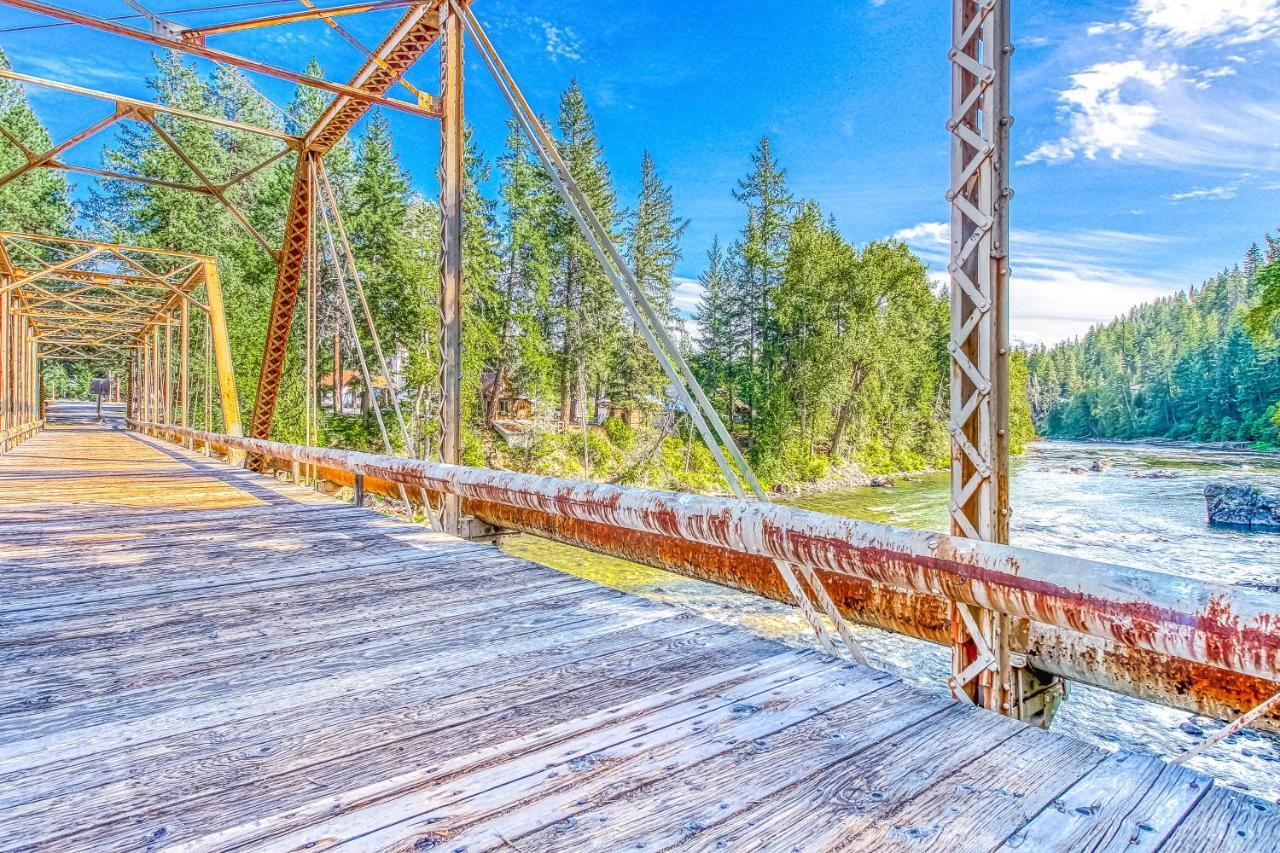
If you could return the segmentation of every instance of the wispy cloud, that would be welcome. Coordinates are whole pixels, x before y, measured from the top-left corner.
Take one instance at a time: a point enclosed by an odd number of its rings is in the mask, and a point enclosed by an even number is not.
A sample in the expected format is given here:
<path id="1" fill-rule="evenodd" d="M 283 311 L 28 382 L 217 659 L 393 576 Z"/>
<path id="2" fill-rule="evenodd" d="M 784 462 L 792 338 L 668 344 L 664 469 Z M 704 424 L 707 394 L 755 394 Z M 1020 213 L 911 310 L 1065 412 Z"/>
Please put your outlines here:
<path id="1" fill-rule="evenodd" d="M 545 40 L 545 50 L 553 59 L 580 60 L 582 43 L 573 29 L 569 27 L 561 27 L 543 19 L 536 19 L 533 23 L 541 26 L 543 36 Z"/>
<path id="2" fill-rule="evenodd" d="M 673 304 L 677 312 L 686 317 L 692 317 L 696 311 L 705 289 L 697 279 L 690 278 L 676 277 L 672 294 L 673 298 Z"/>
<path id="3" fill-rule="evenodd" d="M 1260 41 L 1280 34 L 1280 0 L 1139 0 L 1133 11 L 1134 21 L 1151 39 L 1181 46 L 1205 42 L 1226 45 L 1234 45 Z"/>
<path id="4" fill-rule="evenodd" d="M 1101 153 L 1118 160 L 1123 154 L 1143 151 L 1149 133 L 1159 118 L 1160 112 L 1150 95 L 1175 78 L 1180 67 L 1171 63 L 1148 65 L 1145 61 L 1136 59 L 1122 62 L 1103 62 L 1070 77 L 1072 86 L 1060 93 L 1060 113 L 1070 132 L 1058 139 L 1042 143 L 1023 159 L 1023 163 L 1069 160 L 1079 156 L 1093 160 Z"/>
<path id="5" fill-rule="evenodd" d="M 1238 195 L 1238 186 L 1216 186 L 1211 188 L 1198 189 L 1177 193 L 1170 195 L 1171 200 L 1176 201 L 1200 199 L 1223 200 L 1234 198 Z"/>
<path id="6" fill-rule="evenodd" d="M 1168 167 L 1280 170 L 1280 112 L 1274 52 L 1254 50 L 1248 57 L 1250 43 L 1280 38 L 1280 0 L 1233 0 L 1229 3 L 1198 0 L 1136 0 L 1122 18 L 1087 26 L 1089 38 L 1074 43 L 1068 56 L 1085 67 L 1067 76 L 1067 85 L 1058 91 L 1058 116 L 1062 134 L 1039 143 L 1021 163 L 1057 163 L 1074 160 L 1124 160 Z"/>
<path id="7" fill-rule="evenodd" d="M 1165 235 L 1098 229 L 1063 232 L 1016 229 L 1011 235 L 1013 337 L 1025 343 L 1051 343 L 1084 333 L 1091 326 L 1127 311 L 1132 305 L 1162 296 L 1187 284 L 1176 276 L 1152 271 L 1148 257 L 1170 241 Z M 897 230 L 892 236 L 907 242 L 917 254 L 936 268 L 945 268 L 949 246 L 949 229 L 944 222 L 924 222 Z M 936 282 L 946 282 L 946 274 L 935 269 L 930 276 Z"/>
<path id="8" fill-rule="evenodd" d="M 19 60 L 15 61 L 15 70 L 29 72 L 36 70 L 43 76 L 61 80 L 73 80 L 79 83 L 136 81 L 137 75 L 129 70 L 99 61 L 96 57 L 88 57 L 65 53 L 24 53 Z"/>

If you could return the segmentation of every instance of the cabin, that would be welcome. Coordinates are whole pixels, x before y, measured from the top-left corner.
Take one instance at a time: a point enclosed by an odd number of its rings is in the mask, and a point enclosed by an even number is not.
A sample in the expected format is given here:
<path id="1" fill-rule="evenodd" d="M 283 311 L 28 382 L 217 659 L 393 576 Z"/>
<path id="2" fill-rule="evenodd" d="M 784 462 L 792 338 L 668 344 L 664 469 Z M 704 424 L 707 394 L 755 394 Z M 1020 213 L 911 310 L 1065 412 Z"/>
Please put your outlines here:
<path id="1" fill-rule="evenodd" d="M 494 389 L 497 382 L 496 371 L 486 370 L 482 375 L 481 392 L 482 398 L 487 405 L 496 392 L 498 396 L 496 416 L 495 420 L 516 421 L 531 421 L 534 416 L 535 402 L 532 398 L 516 394 L 512 382 L 504 376 L 499 388 Z"/>
<path id="2" fill-rule="evenodd" d="M 361 408 L 361 401 L 365 385 L 362 374 L 358 370 L 344 369 L 340 373 L 339 383 L 341 394 L 339 403 L 335 405 L 334 398 L 334 373 L 329 373 L 321 376 L 319 380 L 320 404 L 339 413 L 358 412 Z M 392 404 L 391 391 L 384 377 L 372 374 L 371 379 L 379 407 Z"/>

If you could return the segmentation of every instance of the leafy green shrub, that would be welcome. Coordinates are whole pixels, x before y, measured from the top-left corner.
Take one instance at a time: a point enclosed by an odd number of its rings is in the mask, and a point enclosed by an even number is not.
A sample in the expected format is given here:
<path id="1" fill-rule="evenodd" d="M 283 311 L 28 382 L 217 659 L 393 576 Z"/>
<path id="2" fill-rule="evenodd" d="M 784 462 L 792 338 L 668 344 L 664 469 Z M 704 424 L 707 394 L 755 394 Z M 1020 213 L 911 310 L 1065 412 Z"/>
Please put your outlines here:
<path id="1" fill-rule="evenodd" d="M 634 445 L 636 436 L 633 428 L 620 418 L 610 417 L 604 423 L 604 430 L 613 446 L 622 451 L 629 451 Z"/>

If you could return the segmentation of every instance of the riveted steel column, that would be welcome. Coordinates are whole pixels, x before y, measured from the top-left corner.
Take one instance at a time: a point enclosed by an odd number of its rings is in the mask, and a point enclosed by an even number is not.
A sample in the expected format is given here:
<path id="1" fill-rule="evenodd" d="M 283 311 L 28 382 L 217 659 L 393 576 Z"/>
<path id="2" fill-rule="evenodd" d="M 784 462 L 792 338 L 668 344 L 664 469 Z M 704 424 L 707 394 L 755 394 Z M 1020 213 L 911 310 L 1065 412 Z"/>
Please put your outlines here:
<path id="1" fill-rule="evenodd" d="M 953 534 L 1000 543 L 1009 542 L 1008 447 L 1009 411 L 1009 224 L 1008 147 L 1009 125 L 1010 0 L 953 0 L 952 104 L 948 128 L 952 140 L 950 257 L 952 494 L 950 511 Z M 952 615 L 953 667 L 952 692 L 996 712 L 1046 724 L 1061 697 L 1060 684 L 1038 676 L 1026 667 L 1025 640 L 1029 632 L 1027 622 L 957 602 Z"/>
<path id="2" fill-rule="evenodd" d="M 440 449 L 442 462 L 460 465 L 462 448 L 461 387 L 461 295 L 463 284 L 462 254 L 464 155 L 463 99 L 463 24 L 450 3 L 441 8 L 441 110 L 440 199 L 441 221 L 440 270 L 441 357 L 440 374 L 441 393 L 440 428 Z M 460 503 L 456 496 L 449 495 L 444 498 L 444 530 L 456 534 L 461 532 Z"/>
<path id="3" fill-rule="evenodd" d="M 212 338 L 213 359 L 216 369 L 218 387 L 225 433 L 240 437 L 243 433 L 234 370 L 218 269 L 215 261 L 206 261 L 203 273 L 210 322 L 209 327 Z M 245 459 L 239 451 L 228 453 L 228 463 L 239 464 Z"/>

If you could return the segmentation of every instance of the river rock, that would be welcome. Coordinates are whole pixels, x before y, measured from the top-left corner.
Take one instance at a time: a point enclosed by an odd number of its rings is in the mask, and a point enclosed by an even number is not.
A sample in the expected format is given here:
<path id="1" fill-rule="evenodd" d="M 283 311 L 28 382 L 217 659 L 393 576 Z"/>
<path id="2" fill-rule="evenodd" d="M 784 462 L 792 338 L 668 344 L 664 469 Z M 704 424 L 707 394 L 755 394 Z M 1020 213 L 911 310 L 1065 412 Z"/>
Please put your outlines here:
<path id="1" fill-rule="evenodd" d="M 1114 467 L 1114 460 L 1108 457 L 1103 457 L 1094 461 L 1090 467 L 1090 471 L 1095 472 L 1102 472 Z"/>
<path id="2" fill-rule="evenodd" d="M 1258 531 L 1280 531 L 1280 492 L 1264 491 L 1255 485 L 1214 482 L 1205 487 L 1205 496 L 1208 524 L 1218 526 L 1226 526 Z"/>
<path id="3" fill-rule="evenodd" d="M 1179 476 L 1176 472 L 1164 470 L 1153 470 L 1151 471 L 1137 471 L 1129 472 L 1126 476 L 1132 479 L 1143 479 L 1162 480 L 1175 479 Z"/>
<path id="4" fill-rule="evenodd" d="M 889 488 L 896 486 L 894 478 L 888 475 L 879 475 L 871 477 L 870 485 L 874 487 Z"/>

